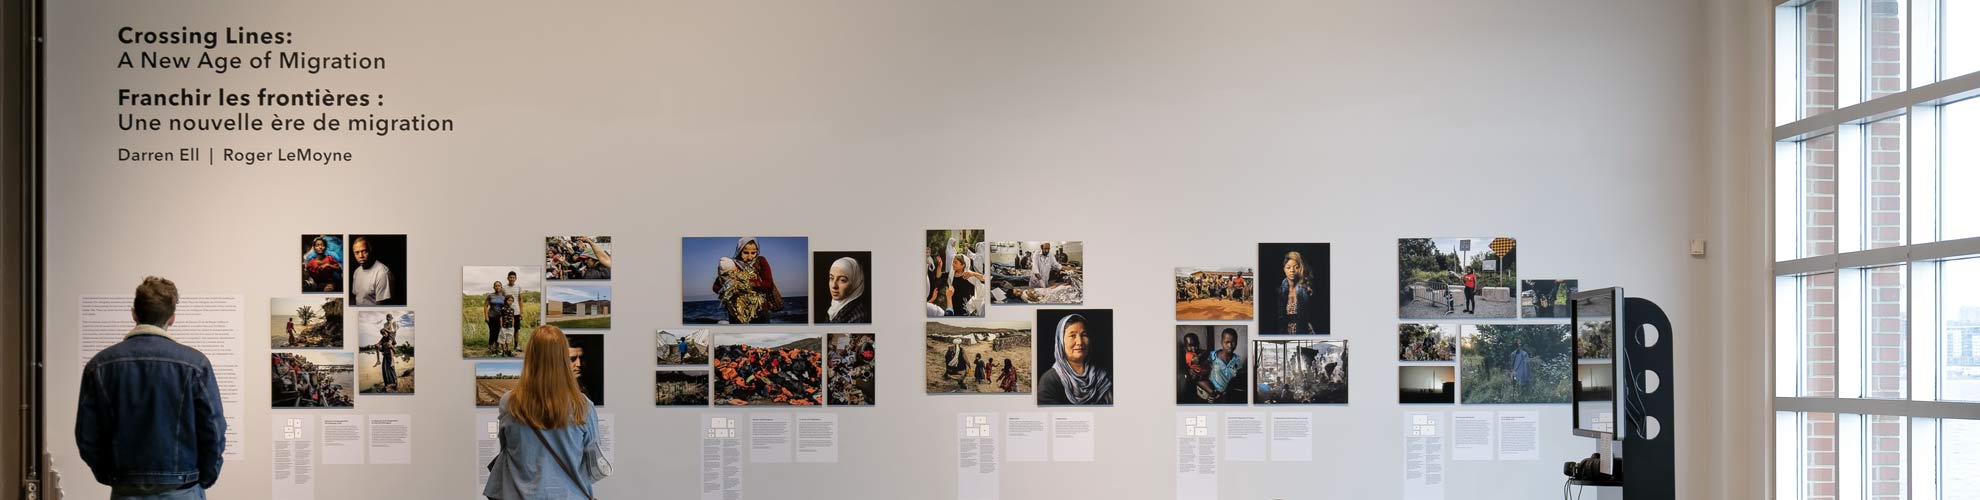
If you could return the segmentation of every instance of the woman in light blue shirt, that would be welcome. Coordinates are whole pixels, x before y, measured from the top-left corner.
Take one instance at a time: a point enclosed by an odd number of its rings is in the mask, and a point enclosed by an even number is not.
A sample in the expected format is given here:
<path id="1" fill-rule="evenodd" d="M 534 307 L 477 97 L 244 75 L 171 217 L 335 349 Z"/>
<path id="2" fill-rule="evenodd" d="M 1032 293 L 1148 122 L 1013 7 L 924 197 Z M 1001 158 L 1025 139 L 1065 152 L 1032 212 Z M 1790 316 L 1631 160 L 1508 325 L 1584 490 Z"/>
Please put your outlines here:
<path id="1" fill-rule="evenodd" d="M 603 459 L 595 408 L 579 388 L 572 368 L 569 342 L 560 328 L 544 325 L 535 329 L 525 349 L 523 368 L 519 382 L 514 390 L 500 399 L 500 453 L 489 466 L 490 475 L 482 494 L 491 500 L 583 500 L 595 498 L 592 484 L 610 474 L 610 464 Z"/>

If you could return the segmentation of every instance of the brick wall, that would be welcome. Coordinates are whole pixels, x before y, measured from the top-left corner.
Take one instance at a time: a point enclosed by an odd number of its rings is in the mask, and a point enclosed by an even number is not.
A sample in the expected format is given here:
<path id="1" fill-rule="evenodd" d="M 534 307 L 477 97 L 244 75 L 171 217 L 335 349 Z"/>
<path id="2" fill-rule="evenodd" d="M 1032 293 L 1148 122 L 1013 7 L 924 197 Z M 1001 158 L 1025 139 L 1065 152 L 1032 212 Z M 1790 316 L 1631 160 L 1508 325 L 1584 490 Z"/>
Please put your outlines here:
<path id="1" fill-rule="evenodd" d="M 1802 294 L 1803 299 L 1801 328 L 1803 337 L 1801 396 L 1810 397 L 1834 397 L 1837 393 L 1837 369 L 1836 364 L 1837 336 L 1836 274 L 1826 273 L 1801 277 Z"/>
<path id="2" fill-rule="evenodd" d="M 1905 296 L 1907 266 L 1892 266 L 1866 270 L 1864 342 L 1866 359 L 1864 396 L 1872 398 L 1905 398 L 1907 374 Z M 1865 247 L 1871 249 L 1905 245 L 1905 193 L 1904 116 L 1865 125 Z M 1904 6 L 1898 0 L 1867 0 L 1865 16 L 1865 100 L 1873 99 L 1905 90 Z M 1908 421 L 1901 417 L 1871 415 L 1867 419 L 1865 486 L 1868 500 L 1900 500 L 1906 498 L 1906 433 Z"/>
<path id="3" fill-rule="evenodd" d="M 1904 23 L 1902 3 L 1895 0 L 1868 0 L 1865 31 L 1868 38 L 1864 55 L 1866 64 L 1865 99 L 1872 99 L 1904 90 Z"/>
<path id="4" fill-rule="evenodd" d="M 1802 49 L 1800 74 L 1802 81 L 1802 118 L 1835 109 L 1837 101 L 1836 95 L 1837 55 L 1837 0 L 1817 0 L 1800 7 Z"/>
<path id="5" fill-rule="evenodd" d="M 1905 464 L 1907 419 L 1903 417 L 1872 415 L 1865 417 L 1868 423 L 1866 449 L 1869 455 L 1865 475 L 1868 500 L 1901 500 L 1906 498 Z"/>
<path id="6" fill-rule="evenodd" d="M 1906 266 L 1890 266 L 1863 270 L 1866 285 L 1865 298 L 1864 348 L 1866 360 L 1864 396 L 1871 398 L 1907 398 L 1905 382 L 1906 376 L 1906 310 L 1904 301 Z"/>
<path id="7" fill-rule="evenodd" d="M 1802 451 L 1803 484 L 1801 498 L 1805 500 L 1837 500 L 1839 491 L 1836 474 L 1838 455 L 1836 441 L 1837 419 L 1834 413 L 1805 413 L 1802 417 L 1802 428 L 1804 447 Z"/>
<path id="8" fill-rule="evenodd" d="M 1837 252 L 1837 213 L 1837 162 L 1836 140 L 1833 134 L 1804 141 L 1801 145 L 1801 203 L 1800 226 L 1801 245 L 1800 257 L 1831 255 Z"/>

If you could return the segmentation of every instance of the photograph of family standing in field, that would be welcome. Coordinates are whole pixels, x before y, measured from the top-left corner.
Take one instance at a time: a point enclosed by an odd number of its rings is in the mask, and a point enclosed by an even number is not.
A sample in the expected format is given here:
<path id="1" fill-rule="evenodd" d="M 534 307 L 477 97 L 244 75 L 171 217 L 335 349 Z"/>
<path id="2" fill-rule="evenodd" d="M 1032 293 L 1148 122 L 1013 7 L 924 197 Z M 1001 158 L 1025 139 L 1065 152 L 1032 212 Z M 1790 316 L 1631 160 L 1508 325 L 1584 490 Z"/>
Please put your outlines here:
<path id="1" fill-rule="evenodd" d="M 1177 321 L 1247 321 L 1253 319 L 1254 304 L 1257 299 L 1256 288 L 1256 276 L 1252 269 L 1247 267 L 1175 267 L 1176 317 Z"/>
<path id="2" fill-rule="evenodd" d="M 302 235 L 301 293 L 339 293 L 343 291 L 343 279 L 344 273 L 342 235 Z"/>
<path id="3" fill-rule="evenodd" d="M 921 296 L 927 317 L 983 317 L 989 303 L 989 246 L 983 230 L 928 230 L 924 242 L 924 266 L 925 284 Z"/>
<path id="4" fill-rule="evenodd" d="M 414 346 L 414 315 L 412 311 L 404 310 L 372 311 L 357 312 L 354 326 L 359 330 L 358 385 L 360 394 L 411 394 L 415 393 L 414 374 L 415 351 Z"/>
<path id="5" fill-rule="evenodd" d="M 1083 302 L 1083 241 L 1058 242 L 1026 241 L 1022 242 L 990 242 L 991 286 L 991 303 L 999 304 L 1077 305 Z"/>
<path id="6" fill-rule="evenodd" d="M 344 344 L 344 301 L 342 297 L 303 296 L 299 297 L 278 297 L 270 300 L 270 347 L 274 349 L 299 348 L 342 348 Z"/>
<path id="7" fill-rule="evenodd" d="M 1464 325 L 1461 344 L 1461 400 L 1465 404 L 1566 404 L 1571 402 L 1571 385 L 1574 369 L 1571 353 L 1571 332 L 1567 324 L 1542 325 Z"/>
<path id="8" fill-rule="evenodd" d="M 1258 308 L 1260 335 L 1309 334 L 1330 335 L 1330 245 L 1325 243 L 1260 243 L 1258 247 L 1259 263 Z"/>
<path id="9" fill-rule="evenodd" d="M 468 266 L 462 268 L 461 301 L 461 327 L 462 357 L 470 358 L 517 357 L 522 353 L 530 332 L 542 320 L 542 269 L 534 266 Z"/>
<path id="10" fill-rule="evenodd" d="M 1027 321 L 1007 321 L 972 319 L 929 320 L 925 326 L 924 366 L 925 370 L 925 393 L 930 394 L 957 393 L 1028 394 L 1032 392 L 1032 361 L 1033 351 L 1032 324 Z"/>
<path id="11" fill-rule="evenodd" d="M 1403 319 L 1436 319 L 1440 318 L 1499 319 L 1516 318 L 1518 311 L 1517 252 L 1514 238 L 1420 238 L 1400 239 L 1398 244 L 1399 276 L 1399 317 Z"/>
<path id="12" fill-rule="evenodd" d="M 683 323 L 690 324 L 804 324 L 809 322 L 807 293 L 809 254 L 808 237 L 687 237 L 682 239 L 682 269 Z"/>
<path id="13" fill-rule="evenodd" d="M 608 236 L 551 236 L 545 238 L 545 278 L 549 280 L 609 280 L 612 276 L 612 257 L 611 250 L 612 238 Z"/>

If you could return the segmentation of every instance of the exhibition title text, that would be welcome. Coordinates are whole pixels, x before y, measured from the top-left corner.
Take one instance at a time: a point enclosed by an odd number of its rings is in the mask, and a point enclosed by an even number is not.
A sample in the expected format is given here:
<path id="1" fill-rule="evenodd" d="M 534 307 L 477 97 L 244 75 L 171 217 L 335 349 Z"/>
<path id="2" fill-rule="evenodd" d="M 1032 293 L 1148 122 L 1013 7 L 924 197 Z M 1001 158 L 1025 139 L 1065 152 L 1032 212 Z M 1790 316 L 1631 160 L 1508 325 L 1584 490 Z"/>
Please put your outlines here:
<path id="1" fill-rule="evenodd" d="M 359 155 L 342 141 L 332 147 L 286 140 L 278 147 L 254 134 L 356 133 L 378 137 L 412 133 L 446 133 L 456 128 L 453 118 L 400 109 L 402 102 L 387 110 L 387 95 L 364 88 L 391 74 L 387 57 L 341 47 L 306 44 L 295 32 L 235 25 L 218 28 L 123 26 L 113 32 L 120 49 L 109 62 L 123 76 L 108 89 L 118 111 L 113 126 L 131 140 L 115 149 L 116 162 L 155 164 L 176 163 L 259 165 L 292 162 L 324 165 L 354 161 Z M 331 73 L 377 75 L 317 80 Z M 174 134 L 170 140 L 154 134 Z M 191 143 L 176 137 L 194 138 Z"/>

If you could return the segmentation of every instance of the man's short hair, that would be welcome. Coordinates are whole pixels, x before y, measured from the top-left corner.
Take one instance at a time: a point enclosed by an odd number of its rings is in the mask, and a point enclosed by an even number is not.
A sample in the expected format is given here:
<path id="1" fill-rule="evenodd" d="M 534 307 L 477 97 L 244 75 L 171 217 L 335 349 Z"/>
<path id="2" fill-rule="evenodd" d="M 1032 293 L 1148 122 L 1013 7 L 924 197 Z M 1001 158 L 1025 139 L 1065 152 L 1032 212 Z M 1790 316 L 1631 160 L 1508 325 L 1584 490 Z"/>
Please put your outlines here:
<path id="1" fill-rule="evenodd" d="M 175 284 L 170 280 L 149 275 L 136 289 L 133 310 L 134 318 L 141 324 L 164 327 L 175 314 L 176 305 L 179 300 L 179 295 Z"/>

